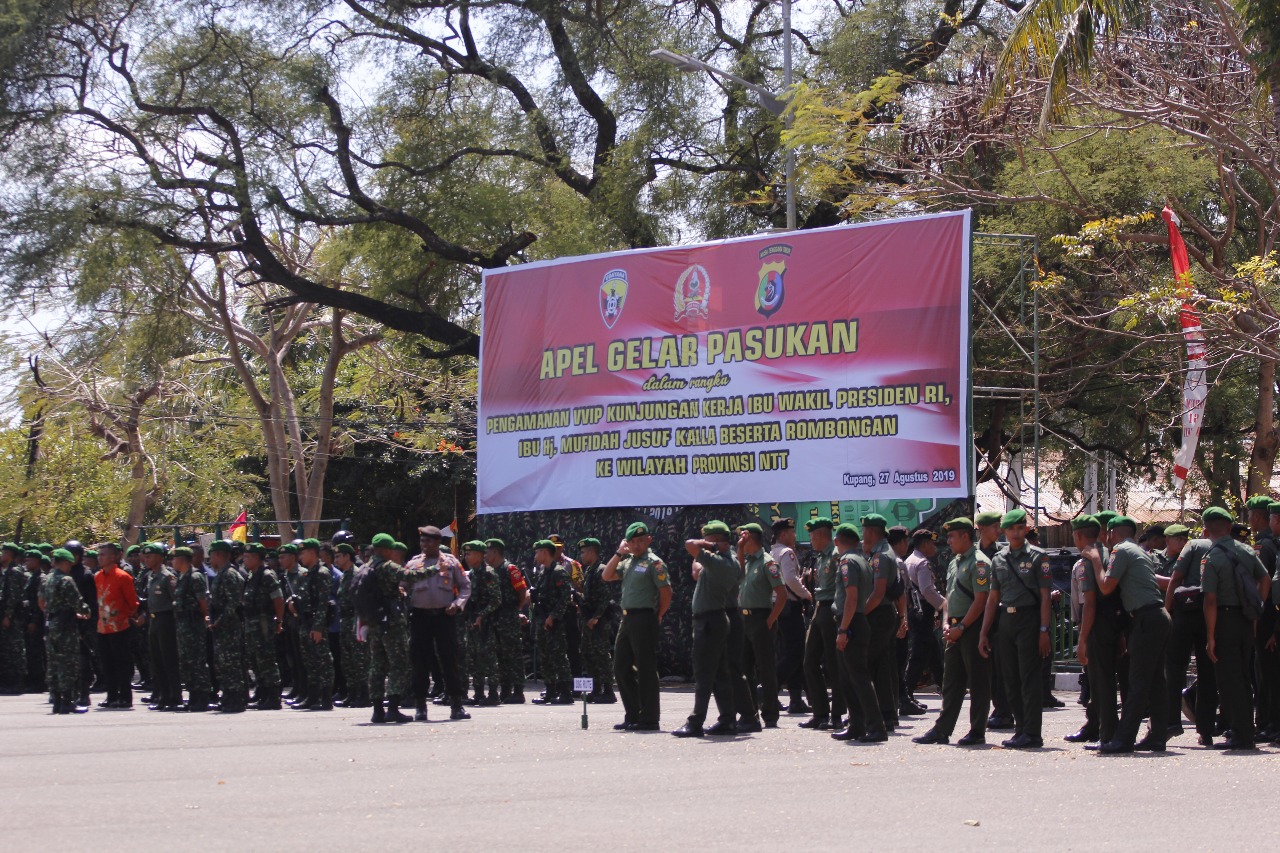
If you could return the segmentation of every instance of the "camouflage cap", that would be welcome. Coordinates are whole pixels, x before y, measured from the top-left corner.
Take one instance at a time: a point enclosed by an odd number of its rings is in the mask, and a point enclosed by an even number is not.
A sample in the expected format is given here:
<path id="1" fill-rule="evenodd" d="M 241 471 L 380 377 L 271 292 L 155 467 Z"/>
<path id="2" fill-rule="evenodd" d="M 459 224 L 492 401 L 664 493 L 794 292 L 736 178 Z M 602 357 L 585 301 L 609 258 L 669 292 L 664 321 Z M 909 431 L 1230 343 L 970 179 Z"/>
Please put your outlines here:
<path id="1" fill-rule="evenodd" d="M 395 544 L 394 537 L 389 534 L 383 532 L 375 535 L 371 541 L 372 547 L 377 548 L 392 548 Z"/>
<path id="2" fill-rule="evenodd" d="M 463 544 L 461 550 L 464 552 L 473 552 L 482 553 L 486 550 L 486 546 L 484 542 L 479 540 L 472 540 Z"/>
<path id="3" fill-rule="evenodd" d="M 59 548 L 53 550 L 50 556 L 52 560 L 57 561 L 75 562 L 75 558 L 71 551 L 64 548 Z"/>
<path id="4" fill-rule="evenodd" d="M 716 534 L 731 535 L 732 532 L 727 524 L 718 520 L 713 520 L 704 524 L 701 529 L 701 534 L 706 535 Z"/>
<path id="5" fill-rule="evenodd" d="M 649 529 L 647 524 L 638 521 L 632 523 L 626 528 L 625 539 L 630 540 L 639 536 L 649 535 Z"/>
<path id="6" fill-rule="evenodd" d="M 805 522 L 805 528 L 810 531 L 820 528 L 825 528 L 829 530 L 834 529 L 834 522 L 828 517 L 821 516 L 811 519 Z"/>

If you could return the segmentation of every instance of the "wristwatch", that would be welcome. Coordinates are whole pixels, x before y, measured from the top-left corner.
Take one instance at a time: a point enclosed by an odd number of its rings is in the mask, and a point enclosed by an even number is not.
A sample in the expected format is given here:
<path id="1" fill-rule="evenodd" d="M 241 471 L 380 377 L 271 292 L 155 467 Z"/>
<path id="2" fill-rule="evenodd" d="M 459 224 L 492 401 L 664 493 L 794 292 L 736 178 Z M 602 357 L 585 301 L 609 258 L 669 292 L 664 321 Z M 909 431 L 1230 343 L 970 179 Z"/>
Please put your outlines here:
<path id="1" fill-rule="evenodd" d="M 1049 629 L 1047 625 L 1041 625 L 1040 628 L 1040 632 L 1043 633 L 1047 633 Z"/>

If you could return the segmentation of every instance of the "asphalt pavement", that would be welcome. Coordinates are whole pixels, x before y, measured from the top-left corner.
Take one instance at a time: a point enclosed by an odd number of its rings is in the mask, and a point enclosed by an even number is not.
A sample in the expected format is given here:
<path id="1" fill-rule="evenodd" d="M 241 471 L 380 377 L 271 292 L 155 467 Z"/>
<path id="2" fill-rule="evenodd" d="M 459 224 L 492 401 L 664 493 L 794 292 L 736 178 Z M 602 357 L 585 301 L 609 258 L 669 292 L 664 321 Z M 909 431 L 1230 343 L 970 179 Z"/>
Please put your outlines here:
<path id="1" fill-rule="evenodd" d="M 92 711 L 83 715 L 53 716 L 40 696 L 0 697 L 0 837 L 6 850 L 398 850 L 411 843 L 429 850 L 637 850 L 663 848 L 718 850 L 940 849 L 945 850 L 1226 850 L 1274 848 L 1277 824 L 1271 811 L 1280 765 L 1280 748 L 1236 755 L 1197 747 L 1193 731 L 1173 741 L 1167 754 L 1100 757 L 1061 740 L 1084 720 L 1073 694 L 1060 693 L 1068 708 L 1045 712 L 1045 748 L 1035 751 L 914 745 L 909 738 L 928 729 L 939 705 L 936 695 L 921 695 L 931 713 L 910 720 L 884 744 L 854 746 L 796 726 L 805 717 L 785 715 L 779 728 L 729 740 L 672 738 L 693 703 L 688 687 L 665 687 L 660 733 L 616 733 L 622 706 L 589 706 L 589 728 L 581 729 L 582 706 L 544 708 L 530 704 L 474 709 L 470 721 L 448 722 L 446 708 L 431 706 L 432 723 L 369 726 L 367 710 L 249 712 L 238 715 Z M 989 733 L 993 744 L 1009 734 Z"/>

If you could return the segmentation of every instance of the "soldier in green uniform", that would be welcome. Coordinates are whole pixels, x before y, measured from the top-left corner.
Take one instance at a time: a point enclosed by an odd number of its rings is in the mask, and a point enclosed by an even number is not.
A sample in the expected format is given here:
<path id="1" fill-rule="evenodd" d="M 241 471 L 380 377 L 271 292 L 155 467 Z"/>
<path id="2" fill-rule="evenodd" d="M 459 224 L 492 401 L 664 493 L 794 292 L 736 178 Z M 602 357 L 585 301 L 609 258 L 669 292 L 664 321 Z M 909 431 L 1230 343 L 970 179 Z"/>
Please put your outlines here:
<path id="1" fill-rule="evenodd" d="M 533 704 L 558 705 L 573 704 L 572 684 L 565 632 L 565 618 L 571 604 L 572 587 L 570 577 L 563 564 L 556 559 L 556 545 L 549 540 L 540 540 L 534 543 L 534 558 L 541 570 L 538 576 L 534 618 L 540 667 L 546 687 L 545 696 L 533 700 Z"/>
<path id="2" fill-rule="evenodd" d="M 26 672 L 26 655 L 24 639 L 25 619 L 25 588 L 28 578 L 21 564 L 25 551 L 16 543 L 6 542 L 0 548 L 0 695 L 17 695 L 22 693 Z"/>
<path id="3" fill-rule="evenodd" d="M 672 593 L 666 563 L 649 549 L 652 539 L 646 523 L 635 522 L 628 526 L 623 540 L 605 568 L 602 578 L 607 582 L 621 580 L 621 604 L 623 615 L 615 647 L 614 670 L 625 713 L 624 721 L 613 728 L 626 731 L 658 731 L 660 723 L 660 695 L 657 665 L 657 651 L 661 621 L 670 605 Z"/>
<path id="4" fill-rule="evenodd" d="M 369 679 L 369 693 L 373 706 L 372 723 L 409 723 L 413 718 L 400 712 L 400 706 L 411 686 L 408 623 L 401 591 L 401 582 L 410 584 L 427 579 L 432 573 L 430 569 L 407 570 L 393 560 L 395 540 L 389 534 L 379 533 L 372 538 L 374 554 L 365 568 L 366 576 L 361 578 L 358 596 L 357 615 L 367 628 L 370 658 Z M 369 609 L 365 609 L 362 599 L 369 601 Z"/>
<path id="5" fill-rule="evenodd" d="M 952 519 L 944 525 L 948 546 L 953 554 L 947 573 L 947 592 L 942 611 L 945 644 L 942 684 L 942 707 L 934 726 L 922 736 L 912 739 L 919 744 L 947 744 L 956 724 L 967 689 L 970 697 L 970 729 L 957 743 L 960 747 L 984 744 L 991 689 L 989 661 L 979 652 L 980 627 L 991 585 L 991 561 L 974 544 L 974 524 L 969 518 Z"/>
<path id="6" fill-rule="evenodd" d="M 987 723 L 987 730 L 1011 730 L 1016 728 L 1004 681 L 999 659 L 998 636 L 1000 625 L 999 612 L 990 630 L 991 650 L 989 661 L 991 666 L 992 694 L 992 711 Z M 984 511 L 977 514 L 974 519 L 977 536 L 977 547 L 990 561 L 1003 549 L 999 541 L 1001 535 L 1000 524 L 1003 514 L 996 511 Z"/>
<path id="7" fill-rule="evenodd" d="M 230 540 L 215 540 L 208 548 L 208 561 L 216 573 L 210 585 L 210 627 L 213 635 L 215 668 L 221 695 L 219 710 L 223 713 L 241 713 L 245 711 L 247 699 L 244 650 L 245 634 L 243 602 L 245 582 L 232 563 L 233 549 Z"/>
<path id="8" fill-rule="evenodd" d="M 135 688 L 155 691 L 151 674 L 150 638 L 150 618 L 148 610 L 148 586 L 149 572 L 138 557 L 140 546 L 132 545 L 127 549 L 125 558 L 128 562 L 122 562 L 121 567 L 130 573 L 134 579 L 135 591 L 139 604 L 136 616 L 137 622 L 130 638 L 134 664 L 139 676 L 139 682 Z"/>
<path id="9" fill-rule="evenodd" d="M 285 701 L 291 703 L 300 699 L 306 694 L 307 686 L 303 648 L 300 642 L 299 607 L 300 592 L 302 588 L 304 573 L 298 564 L 299 545 L 291 542 L 280 545 L 276 550 L 278 574 L 285 605 L 284 627 L 278 647 L 278 653 L 282 668 L 282 679 L 290 684 L 289 692 L 282 697 Z"/>
<path id="10" fill-rule="evenodd" d="M 265 563 L 267 550 L 260 542 L 247 543 L 243 563 L 250 576 L 244 587 L 244 608 L 246 620 L 246 648 L 248 664 L 256 679 L 257 695 L 256 706 L 258 710 L 281 710 L 281 682 L 276 649 L 277 638 L 284 628 L 284 605 L 283 596 L 277 576 Z"/>
<path id="11" fill-rule="evenodd" d="M 1042 748 L 1042 706 L 1041 659 L 1051 654 L 1051 642 L 1049 637 L 1051 576 L 1049 563 L 1043 550 L 1026 542 L 1026 510 L 1016 509 L 1005 514 L 1000 522 L 1009 545 L 994 558 L 992 589 L 987 602 L 979 648 L 983 656 L 989 656 L 991 649 L 989 632 L 998 608 L 1000 612 L 999 656 L 1017 728 L 1014 737 L 1002 743 L 1006 749 Z"/>
<path id="12" fill-rule="evenodd" d="M 500 579 L 506 579 L 500 585 L 501 603 L 494 615 L 493 626 L 502 684 L 500 699 L 503 703 L 519 704 L 524 702 L 525 661 L 521 632 L 522 610 L 528 605 L 530 594 L 523 572 L 505 559 L 505 544 L 502 540 L 494 538 L 486 541 L 485 562 L 495 569 Z"/>
<path id="13" fill-rule="evenodd" d="M 24 568 L 27 581 L 23 596 L 25 603 L 24 641 L 27 659 L 27 691 L 32 692 L 46 692 L 46 625 L 44 615 L 38 606 L 39 595 L 51 567 L 48 559 L 39 549 L 31 548 L 25 552 Z"/>
<path id="14" fill-rule="evenodd" d="M 1261 666 L 1270 668 L 1273 687 L 1269 695 L 1269 704 L 1265 714 L 1271 722 L 1270 731 L 1258 733 L 1275 743 L 1280 743 L 1280 554 L 1273 563 L 1262 562 L 1265 570 L 1273 572 L 1270 599 L 1264 602 L 1264 615 L 1260 623 L 1256 640 L 1259 650 Z M 1269 522 L 1273 542 L 1280 552 L 1280 502 L 1272 502 L 1269 506 Z"/>
<path id="15" fill-rule="evenodd" d="M 1256 748 L 1251 687 L 1247 666 L 1253 640 L 1254 626 L 1243 612 L 1239 584 L 1249 577 L 1256 583 L 1263 602 L 1267 600 L 1270 590 L 1270 578 L 1251 548 L 1233 539 L 1231 533 L 1234 520 L 1227 510 L 1211 506 L 1202 513 L 1206 537 L 1213 543 L 1201 561 L 1201 580 L 1207 637 L 1207 655 L 1214 661 L 1223 710 L 1232 736 L 1221 746 L 1226 749 L 1251 750 Z"/>
<path id="16" fill-rule="evenodd" d="M 800 723 L 799 727 L 821 730 L 840 728 L 845 707 L 845 701 L 841 690 L 839 657 L 836 647 L 836 623 L 832 608 L 836 594 L 838 567 L 832 535 L 834 524 L 830 518 L 821 517 L 808 520 L 805 525 L 810 534 L 810 545 L 815 553 L 814 576 L 814 610 L 805 637 L 804 668 L 807 690 L 813 710 L 813 717 Z"/>
<path id="17" fill-rule="evenodd" d="M 741 572 L 738 561 L 730 546 L 731 530 L 722 521 L 710 521 L 702 527 L 703 539 L 690 539 L 684 545 L 692 558 L 695 583 L 692 603 L 693 621 L 693 669 L 695 684 L 694 709 L 685 724 L 672 733 L 678 737 L 700 737 L 706 734 L 731 736 L 737 734 L 733 684 L 729 674 L 727 651 L 729 622 L 723 605 L 732 588 L 738 584 Z M 717 704 L 718 720 L 710 729 L 703 729 L 713 693 Z"/>
<path id="18" fill-rule="evenodd" d="M 208 710 L 212 692 L 211 677 L 208 669 L 205 638 L 209 622 L 209 597 L 207 580 L 204 572 L 192 570 L 193 550 L 186 547 L 177 547 L 172 552 L 173 567 L 177 575 L 173 606 L 177 627 L 177 651 L 179 674 L 188 691 L 188 701 L 184 710 L 191 712 L 203 712 Z"/>
<path id="19" fill-rule="evenodd" d="M 1120 516 L 1110 521 L 1108 527 L 1113 536 L 1113 549 L 1105 565 L 1098 545 L 1081 552 L 1090 561 L 1099 592 L 1104 596 L 1119 591 L 1123 608 L 1131 620 L 1128 641 L 1130 660 L 1130 680 L 1119 723 L 1113 738 L 1099 744 L 1099 754 L 1131 753 L 1136 749 L 1164 752 L 1168 729 L 1168 708 L 1166 697 L 1165 653 L 1171 626 L 1156 579 L 1157 566 L 1155 561 L 1134 539 L 1138 524 L 1130 517 Z M 1151 729 L 1142 742 L 1136 742 L 1139 726 L 1149 713 Z"/>
<path id="20" fill-rule="evenodd" d="M 467 646 L 472 658 L 471 676 L 473 680 L 475 704 L 479 706 L 496 706 L 500 704 L 499 670 L 493 628 L 494 617 L 501 603 L 500 583 L 507 579 L 500 578 L 495 569 L 484 562 L 485 542 L 474 540 L 462 544 L 463 562 L 470 576 L 471 590 L 464 617 L 469 635 Z"/>
<path id="21" fill-rule="evenodd" d="M 164 563 L 166 550 L 161 542 L 149 542 L 139 548 L 139 557 L 147 577 L 146 595 L 148 616 L 152 689 L 150 709 L 160 711 L 174 711 L 182 709 L 182 684 L 178 656 L 177 619 L 174 607 L 177 583 L 176 573 Z"/>
<path id="22" fill-rule="evenodd" d="M 892 731 L 898 726 L 897 662 L 895 640 L 903 618 L 898 616 L 894 597 L 888 594 L 899 578 L 898 560 L 887 539 L 888 521 L 882 515 L 872 513 L 859 519 L 863 527 L 862 548 L 872 572 L 874 587 L 869 604 L 868 617 L 871 633 L 868 648 L 868 663 L 871 668 L 886 729 Z"/>
<path id="23" fill-rule="evenodd" d="M 352 542 L 337 542 L 334 546 L 334 563 L 342 573 L 337 596 L 340 622 L 341 664 L 348 690 L 346 698 L 339 704 L 348 708 L 360 708 L 369 707 L 368 686 L 369 655 L 368 643 L 357 641 L 357 616 L 354 595 L 356 575 L 365 569 L 355 562 L 357 556 Z"/>
<path id="24" fill-rule="evenodd" d="M 1276 695 L 1280 688 L 1280 648 L 1274 640 L 1276 629 L 1275 609 L 1264 601 L 1263 613 L 1258 621 L 1254 639 L 1254 677 L 1257 688 L 1256 699 L 1256 722 L 1258 739 L 1269 741 L 1280 731 L 1272 731 L 1280 721 L 1272 717 L 1272 708 L 1280 701 Z M 1257 557 L 1268 574 L 1276 569 L 1279 542 L 1272 533 L 1270 522 L 1270 509 L 1272 502 L 1268 496 L 1258 495 L 1249 498 L 1246 502 L 1248 526 L 1253 535 L 1253 546 Z"/>
<path id="25" fill-rule="evenodd" d="M 781 569 L 770 553 L 764 548 L 762 527 L 758 524 L 752 523 L 740 526 L 737 547 L 737 557 L 742 575 L 738 599 L 744 622 L 745 649 L 743 669 L 751 688 L 760 687 L 760 714 L 765 728 L 776 728 L 781 712 L 779 699 L 775 653 L 777 634 L 776 626 L 787 601 Z"/>
<path id="26" fill-rule="evenodd" d="M 580 614 L 583 620 L 582 645 L 583 661 L 587 673 L 593 680 L 593 690 L 585 700 L 590 703 L 612 704 L 617 702 L 613 687 L 613 672 L 612 651 L 616 631 L 619 583 L 606 583 L 603 578 L 604 565 L 600 560 L 601 543 L 597 538 L 587 537 L 578 542 L 580 561 L 583 572 L 583 599 Z"/>
<path id="27" fill-rule="evenodd" d="M 333 711 L 334 663 L 328 642 L 329 604 L 333 583 L 332 572 L 319 561 L 320 541 L 309 537 L 300 544 L 298 559 L 304 571 L 298 611 L 300 627 L 299 641 L 302 645 L 308 687 L 306 696 L 303 701 L 293 703 L 293 708 L 313 711 Z"/>
<path id="28" fill-rule="evenodd" d="M 1119 722 L 1117 698 L 1117 675 L 1124 616 L 1118 591 L 1105 596 L 1099 591 L 1096 575 L 1090 564 L 1085 566 L 1080 581 L 1082 602 L 1080 630 L 1077 652 L 1089 684 L 1089 697 L 1086 707 L 1086 720 L 1081 729 L 1065 738 L 1068 742 L 1107 742 L 1113 739 Z M 1087 562 L 1085 552 L 1096 546 L 1103 564 L 1109 560 L 1109 549 L 1101 542 L 1102 522 L 1096 516 L 1085 514 L 1073 519 L 1073 540 L 1083 560 Z M 1106 513 L 1107 522 L 1116 517 L 1114 513 Z"/>
<path id="29" fill-rule="evenodd" d="M 47 642 L 48 685 L 52 694 L 54 714 L 69 714 L 82 711 L 77 707 L 78 682 L 81 664 L 79 623 L 89 619 L 90 611 L 70 573 L 75 561 L 74 555 L 66 549 L 55 549 L 51 555 L 54 568 L 42 593 L 43 603 L 48 625 Z"/>
<path id="30" fill-rule="evenodd" d="M 886 741 L 888 737 L 867 653 L 871 640 L 871 631 L 868 615 L 876 586 L 871 568 L 862 551 L 861 538 L 853 524 L 843 523 L 835 528 L 838 582 L 833 608 L 838 621 L 836 645 L 842 656 L 843 672 L 843 690 L 848 706 L 848 721 L 846 727 L 831 734 L 834 740 L 873 743 Z"/>

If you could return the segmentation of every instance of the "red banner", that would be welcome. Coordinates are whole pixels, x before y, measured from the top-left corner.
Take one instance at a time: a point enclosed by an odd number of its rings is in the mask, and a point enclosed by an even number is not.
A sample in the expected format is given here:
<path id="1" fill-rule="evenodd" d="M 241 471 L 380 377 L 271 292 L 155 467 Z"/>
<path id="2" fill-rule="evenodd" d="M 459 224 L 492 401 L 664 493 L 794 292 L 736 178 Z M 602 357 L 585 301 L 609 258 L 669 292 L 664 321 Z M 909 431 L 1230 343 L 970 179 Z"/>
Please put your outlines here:
<path id="1" fill-rule="evenodd" d="M 1194 294 L 1187 250 L 1179 228 L 1179 219 L 1167 205 L 1162 211 L 1162 218 L 1166 221 L 1170 243 L 1171 259 L 1180 295 L 1184 300 L 1179 314 L 1187 351 L 1187 370 L 1184 386 L 1182 442 L 1175 456 L 1173 485 L 1175 489 L 1181 488 L 1193 464 L 1208 393 L 1206 374 L 1207 364 L 1204 337 L 1200 319 L 1192 301 Z"/>
<path id="2" fill-rule="evenodd" d="M 969 211 L 875 223 L 759 236 L 699 245 L 570 258 L 487 271 L 484 278 L 478 436 L 478 512 L 614 506 L 646 506 L 818 500 L 883 500 L 898 497 L 960 498 L 969 496 Z"/>

